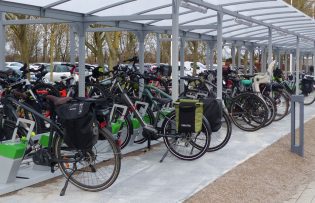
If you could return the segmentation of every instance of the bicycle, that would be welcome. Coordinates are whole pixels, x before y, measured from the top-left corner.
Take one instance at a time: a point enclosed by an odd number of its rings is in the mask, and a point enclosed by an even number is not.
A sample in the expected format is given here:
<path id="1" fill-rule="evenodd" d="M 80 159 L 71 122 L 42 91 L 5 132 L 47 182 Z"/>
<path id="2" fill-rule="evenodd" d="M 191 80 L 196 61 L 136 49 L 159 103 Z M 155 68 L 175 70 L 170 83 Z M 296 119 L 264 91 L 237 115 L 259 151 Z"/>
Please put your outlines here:
<path id="1" fill-rule="evenodd" d="M 50 131 L 48 144 L 48 148 L 39 148 L 34 152 L 34 156 L 37 156 L 46 161 L 50 167 L 52 173 L 56 171 L 56 164 L 66 179 L 65 185 L 61 191 L 60 196 L 64 195 L 69 182 L 81 189 L 94 192 L 106 189 L 113 184 L 119 175 L 121 164 L 121 156 L 119 147 L 109 131 L 103 128 L 98 128 L 98 132 L 99 137 L 94 145 L 85 149 L 79 149 L 69 145 L 64 142 L 65 135 L 62 124 L 59 124 L 56 113 L 55 108 L 63 105 L 70 101 L 86 102 L 96 104 L 103 103 L 105 100 L 83 99 L 78 98 L 74 99 L 68 97 L 62 98 L 52 96 L 48 96 L 45 98 L 49 101 L 52 114 L 50 118 L 48 118 L 26 105 L 20 102 L 11 96 L 7 96 L 1 99 L 5 107 L 16 105 L 32 113 L 41 119 L 50 124 Z M 102 109 L 97 109 L 96 107 L 95 112 L 96 116 L 102 114 Z"/>

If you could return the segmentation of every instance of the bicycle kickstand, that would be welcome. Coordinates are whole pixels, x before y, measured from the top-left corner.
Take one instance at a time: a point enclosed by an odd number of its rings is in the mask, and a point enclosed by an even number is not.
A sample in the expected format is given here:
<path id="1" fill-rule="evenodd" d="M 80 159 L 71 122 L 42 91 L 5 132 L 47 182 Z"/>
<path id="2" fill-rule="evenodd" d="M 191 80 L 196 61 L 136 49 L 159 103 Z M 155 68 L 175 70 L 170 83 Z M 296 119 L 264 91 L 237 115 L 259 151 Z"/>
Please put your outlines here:
<path id="1" fill-rule="evenodd" d="M 163 155 L 160 161 L 160 163 L 162 163 L 166 157 L 169 151 L 169 149 L 167 149 L 167 150 Z"/>
<path id="2" fill-rule="evenodd" d="M 60 196 L 64 196 L 68 185 L 68 183 L 70 179 L 76 170 L 72 170 L 71 174 L 70 174 L 66 180 L 65 184 L 60 193 Z"/>

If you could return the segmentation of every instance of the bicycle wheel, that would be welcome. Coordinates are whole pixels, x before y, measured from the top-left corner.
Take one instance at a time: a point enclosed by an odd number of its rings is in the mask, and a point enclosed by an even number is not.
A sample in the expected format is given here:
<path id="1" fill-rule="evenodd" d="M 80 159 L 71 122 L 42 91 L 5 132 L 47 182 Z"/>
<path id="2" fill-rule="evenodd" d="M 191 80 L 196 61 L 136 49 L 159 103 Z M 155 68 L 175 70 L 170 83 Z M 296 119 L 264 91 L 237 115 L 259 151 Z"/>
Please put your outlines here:
<path id="1" fill-rule="evenodd" d="M 303 94 L 304 96 L 304 105 L 310 105 L 314 103 L 315 101 L 315 91 L 313 88 L 313 91 L 309 93 L 305 93 Z"/>
<path id="2" fill-rule="evenodd" d="M 289 105 L 289 100 L 285 94 L 284 94 L 282 90 L 273 90 L 272 93 L 273 98 L 275 102 L 277 108 L 277 112 L 275 117 L 274 120 L 277 121 L 278 121 L 284 118 L 288 113 L 289 108 L 290 104 Z"/>
<path id="3" fill-rule="evenodd" d="M 237 127 L 245 131 L 255 131 L 263 127 L 268 117 L 268 108 L 264 101 L 259 97 L 255 94 L 251 93 L 243 93 L 234 98 L 233 99 L 230 108 L 230 115 L 233 122 Z"/>
<path id="4" fill-rule="evenodd" d="M 222 123 L 222 125 L 219 131 L 215 132 L 212 132 L 211 136 L 211 140 L 209 148 L 208 147 L 207 152 L 211 152 L 216 151 L 223 148 L 228 142 L 231 136 L 232 130 L 232 126 L 231 121 L 227 113 L 223 110 Z"/>
<path id="5" fill-rule="evenodd" d="M 269 125 L 273 122 L 276 115 L 277 111 L 276 107 L 275 102 L 269 95 L 263 95 L 263 97 L 267 105 L 268 109 L 268 115 L 267 120 L 264 125 L 264 127 L 268 126 Z"/>
<path id="6" fill-rule="evenodd" d="M 117 138 L 118 141 L 119 139 L 119 145 L 121 149 L 125 148 L 128 144 L 130 141 L 133 130 L 132 122 L 130 118 L 131 117 L 127 115 L 124 117 L 122 117 L 122 113 L 121 111 L 116 109 L 112 116 L 112 119 L 110 120 L 111 126 L 111 130 L 112 134 L 115 134 Z M 109 108 L 109 112 L 111 112 L 112 108 Z"/>
<path id="7" fill-rule="evenodd" d="M 177 133 L 176 130 L 175 111 L 167 117 L 163 122 L 162 127 L 162 131 L 164 135 L 164 142 L 166 146 L 173 155 L 180 159 L 189 161 L 197 159 L 204 155 L 209 147 L 210 143 L 211 135 L 211 130 L 210 125 L 207 120 L 208 119 L 203 118 L 202 127 L 202 131 L 198 133 Z"/>
<path id="8" fill-rule="evenodd" d="M 54 150 L 55 155 L 57 160 L 59 160 L 58 164 L 61 171 L 65 178 L 69 177 L 69 181 L 78 188 L 89 191 L 99 191 L 103 190 L 107 188 L 113 184 L 117 178 L 119 174 L 121 166 L 121 155 L 120 150 L 112 136 L 110 132 L 106 129 L 99 129 L 100 134 L 100 138 L 91 150 L 84 152 L 70 148 L 64 143 L 61 135 L 55 135 Z M 74 157 L 78 157 L 79 156 L 83 156 L 80 161 L 74 161 Z"/>

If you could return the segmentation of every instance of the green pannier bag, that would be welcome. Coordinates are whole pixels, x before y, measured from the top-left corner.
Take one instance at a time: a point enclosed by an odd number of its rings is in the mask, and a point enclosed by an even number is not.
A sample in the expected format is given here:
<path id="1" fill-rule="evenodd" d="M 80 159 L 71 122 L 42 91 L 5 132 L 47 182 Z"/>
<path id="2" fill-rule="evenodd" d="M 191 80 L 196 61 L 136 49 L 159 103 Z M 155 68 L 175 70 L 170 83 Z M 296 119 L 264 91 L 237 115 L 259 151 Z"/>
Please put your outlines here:
<path id="1" fill-rule="evenodd" d="M 203 108 L 203 103 L 198 100 L 185 99 L 181 99 L 174 103 L 176 114 L 176 128 L 177 132 L 182 133 L 190 133 L 194 132 L 197 133 L 201 131 L 202 129 Z"/>

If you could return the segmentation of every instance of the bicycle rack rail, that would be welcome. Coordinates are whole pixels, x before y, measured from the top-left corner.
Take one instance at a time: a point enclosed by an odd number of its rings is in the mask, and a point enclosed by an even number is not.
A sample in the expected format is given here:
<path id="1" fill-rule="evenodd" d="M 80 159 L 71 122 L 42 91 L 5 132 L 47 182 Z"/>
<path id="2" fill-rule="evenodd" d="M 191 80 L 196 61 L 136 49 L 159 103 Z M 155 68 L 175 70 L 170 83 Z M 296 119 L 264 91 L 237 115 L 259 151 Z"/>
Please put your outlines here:
<path id="1" fill-rule="evenodd" d="M 302 95 L 292 95 L 291 98 L 291 152 L 295 153 L 302 157 L 304 156 L 304 96 Z M 299 128 L 299 141 L 297 145 L 296 140 L 296 133 L 295 129 L 296 121 L 295 123 L 296 114 L 295 116 L 296 104 L 299 103 Z"/>

